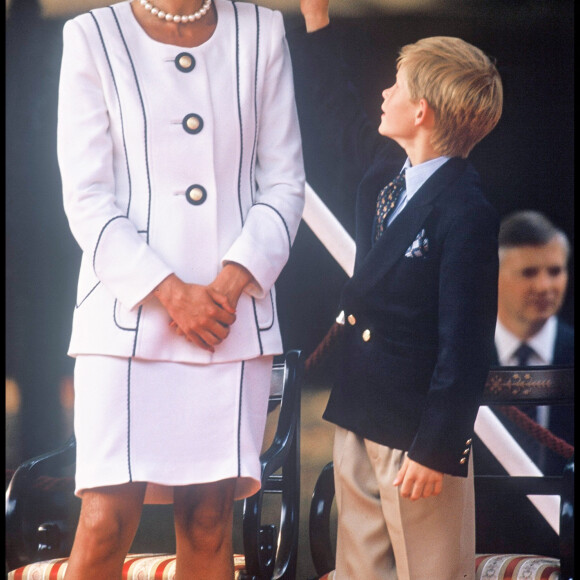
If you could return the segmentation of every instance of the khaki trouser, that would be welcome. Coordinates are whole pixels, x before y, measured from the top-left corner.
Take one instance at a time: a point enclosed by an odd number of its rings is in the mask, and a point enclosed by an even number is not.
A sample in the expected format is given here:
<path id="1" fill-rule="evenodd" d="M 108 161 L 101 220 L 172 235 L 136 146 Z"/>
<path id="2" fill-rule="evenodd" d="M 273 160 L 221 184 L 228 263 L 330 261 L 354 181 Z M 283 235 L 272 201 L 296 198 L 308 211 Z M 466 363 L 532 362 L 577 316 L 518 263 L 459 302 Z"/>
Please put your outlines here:
<path id="1" fill-rule="evenodd" d="M 369 441 L 337 426 L 334 444 L 334 466 L 338 522 L 336 570 L 333 580 L 473 580 L 475 575 L 475 527 L 473 471 L 471 456 L 469 462 L 469 474 L 467 478 L 444 475 L 442 491 L 438 496 L 413 501 L 400 497 L 400 488 L 392 485 L 406 453 Z"/>

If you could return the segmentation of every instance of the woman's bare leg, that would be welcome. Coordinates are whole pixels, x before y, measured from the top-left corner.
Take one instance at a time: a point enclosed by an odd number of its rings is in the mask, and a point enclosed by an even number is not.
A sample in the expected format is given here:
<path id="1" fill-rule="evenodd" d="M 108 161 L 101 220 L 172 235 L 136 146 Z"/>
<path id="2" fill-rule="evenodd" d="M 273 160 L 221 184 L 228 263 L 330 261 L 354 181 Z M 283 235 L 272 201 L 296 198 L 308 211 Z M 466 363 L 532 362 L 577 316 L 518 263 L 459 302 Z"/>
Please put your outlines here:
<path id="1" fill-rule="evenodd" d="M 176 580 L 232 580 L 234 576 L 232 534 L 235 478 L 212 483 L 178 487 L 174 487 L 174 512 L 176 536 Z"/>
<path id="2" fill-rule="evenodd" d="M 122 576 L 122 569 L 125 557 L 131 545 L 139 524 L 146 487 L 146 483 L 129 483 L 121 485 L 97 488 L 85 491 L 82 497 L 80 517 L 65 577 L 66 580 L 120 580 Z"/>

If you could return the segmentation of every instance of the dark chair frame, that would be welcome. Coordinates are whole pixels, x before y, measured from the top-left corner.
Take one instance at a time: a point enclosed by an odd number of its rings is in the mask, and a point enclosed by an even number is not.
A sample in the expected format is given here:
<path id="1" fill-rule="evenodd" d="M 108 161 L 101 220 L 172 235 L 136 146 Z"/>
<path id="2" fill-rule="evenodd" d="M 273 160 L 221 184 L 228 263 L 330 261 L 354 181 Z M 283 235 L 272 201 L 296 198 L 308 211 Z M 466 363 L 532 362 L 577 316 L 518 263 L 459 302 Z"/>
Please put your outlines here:
<path id="1" fill-rule="evenodd" d="M 481 405 L 513 405 L 574 404 L 574 367 L 531 367 L 494 368 L 490 370 Z M 567 464 L 561 476 L 538 476 L 476 475 L 474 481 L 476 498 L 479 493 L 486 492 L 522 494 L 560 495 L 560 567 L 562 580 L 568 580 L 574 578 L 574 457 Z M 335 557 L 331 539 L 330 520 L 335 491 L 333 462 L 329 462 L 322 470 L 315 485 L 310 508 L 309 521 L 309 535 L 311 555 L 316 572 L 320 577 L 335 568 Z"/>
<path id="2" fill-rule="evenodd" d="M 272 375 L 272 394 L 269 401 L 269 412 L 280 405 L 276 430 L 272 443 L 261 455 L 262 487 L 256 494 L 244 500 L 242 520 L 243 544 L 246 566 L 240 575 L 240 580 L 294 580 L 296 575 L 299 527 L 300 481 L 300 401 L 304 361 L 300 351 L 292 350 L 285 355 L 284 362 L 274 364 Z M 69 556 L 80 511 L 80 499 L 74 496 L 74 480 L 71 475 L 63 477 L 63 473 L 73 470 L 76 454 L 76 443 L 73 435 L 62 447 L 29 460 L 20 465 L 13 475 L 6 492 L 6 565 L 7 571 L 35 562 Z M 276 524 L 261 525 L 261 516 L 264 494 L 280 494 L 281 501 L 279 532 L 276 536 Z"/>
<path id="3" fill-rule="evenodd" d="M 299 532 L 300 474 L 300 387 L 304 369 L 304 361 L 298 351 L 290 351 L 286 356 L 285 366 L 280 365 L 280 369 L 284 371 L 283 377 L 274 370 L 273 381 L 283 379 L 284 385 L 282 397 L 270 396 L 270 405 L 280 402 L 281 406 L 277 428 L 272 444 L 261 456 L 262 472 L 262 486 L 259 492 L 244 501 L 243 518 L 243 539 L 246 568 L 240 575 L 240 580 L 294 580 L 296 574 Z M 281 508 L 279 538 L 275 538 L 275 530 L 273 525 L 261 526 L 261 517 L 264 494 L 281 494 Z"/>

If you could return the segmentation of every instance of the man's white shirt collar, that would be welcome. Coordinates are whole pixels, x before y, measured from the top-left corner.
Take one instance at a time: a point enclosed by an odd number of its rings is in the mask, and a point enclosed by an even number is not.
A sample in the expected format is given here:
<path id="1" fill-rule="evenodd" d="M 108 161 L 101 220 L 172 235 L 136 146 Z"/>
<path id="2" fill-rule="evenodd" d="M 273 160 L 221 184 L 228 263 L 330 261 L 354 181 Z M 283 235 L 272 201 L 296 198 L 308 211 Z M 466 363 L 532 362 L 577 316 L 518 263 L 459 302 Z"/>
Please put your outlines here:
<path id="1" fill-rule="evenodd" d="M 533 349 L 535 354 L 531 355 L 529 363 L 532 365 L 548 365 L 552 364 L 554 346 L 557 328 L 557 319 L 555 315 L 548 319 L 539 332 L 525 342 Z M 522 341 L 503 326 L 497 319 L 495 335 L 495 343 L 498 354 L 500 365 L 505 366 L 510 366 L 517 365 L 517 360 L 513 353 L 518 348 Z"/>

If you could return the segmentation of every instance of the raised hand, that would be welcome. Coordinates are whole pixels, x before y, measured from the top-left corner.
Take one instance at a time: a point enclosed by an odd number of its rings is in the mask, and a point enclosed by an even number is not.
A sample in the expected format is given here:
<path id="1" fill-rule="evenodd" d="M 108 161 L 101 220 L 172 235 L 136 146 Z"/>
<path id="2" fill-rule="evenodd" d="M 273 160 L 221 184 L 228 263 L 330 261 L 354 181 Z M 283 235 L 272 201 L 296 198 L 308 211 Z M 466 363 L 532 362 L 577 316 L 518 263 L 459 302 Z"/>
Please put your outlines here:
<path id="1" fill-rule="evenodd" d="M 300 8 L 305 20 L 306 28 L 307 32 L 313 32 L 328 25 L 329 23 L 329 0 L 300 0 Z"/>

